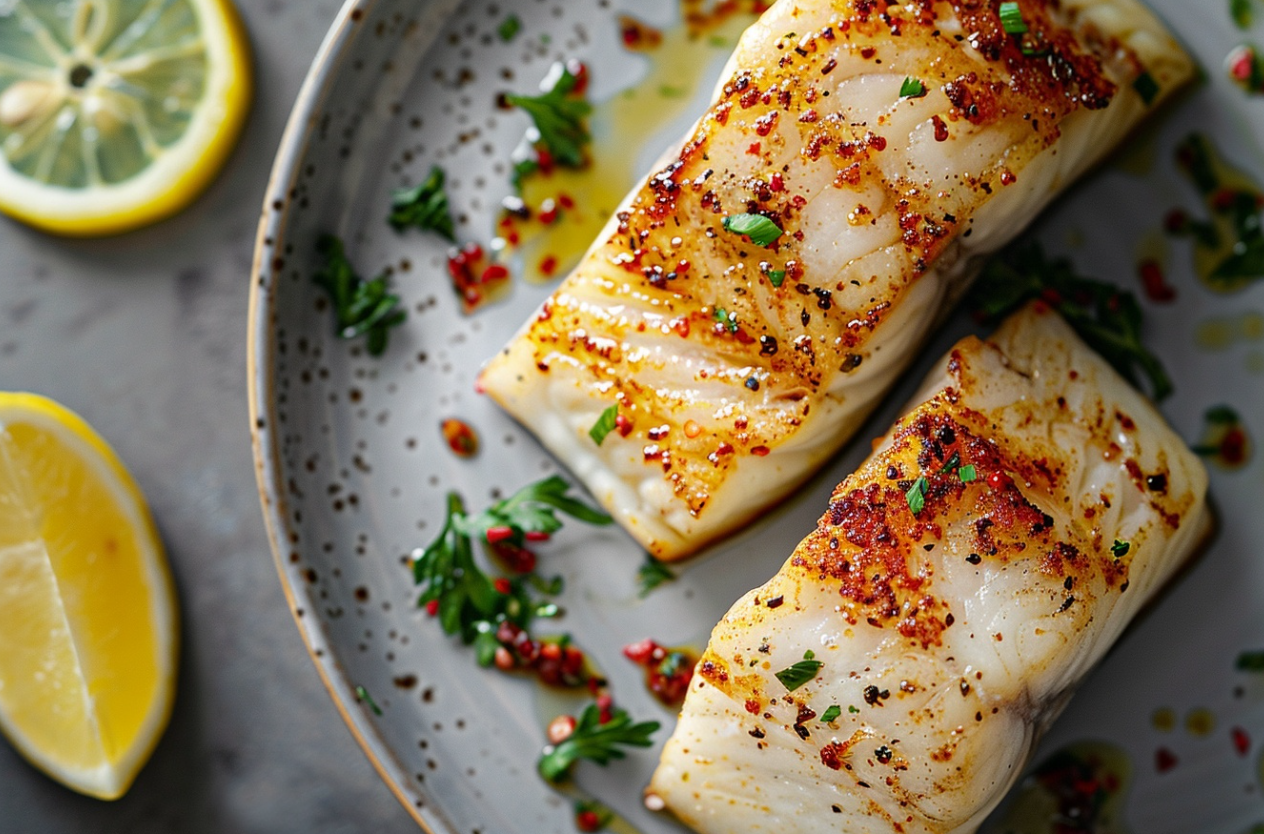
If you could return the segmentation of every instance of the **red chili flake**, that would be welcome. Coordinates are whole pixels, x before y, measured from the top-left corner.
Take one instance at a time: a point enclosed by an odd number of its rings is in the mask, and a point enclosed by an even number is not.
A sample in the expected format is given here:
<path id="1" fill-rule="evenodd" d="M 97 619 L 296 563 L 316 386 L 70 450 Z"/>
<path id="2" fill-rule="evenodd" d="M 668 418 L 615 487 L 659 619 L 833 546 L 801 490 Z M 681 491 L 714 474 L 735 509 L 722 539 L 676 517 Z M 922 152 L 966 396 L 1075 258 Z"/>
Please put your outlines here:
<path id="1" fill-rule="evenodd" d="M 1159 264 L 1154 259 L 1148 259 L 1140 263 L 1139 272 L 1147 297 L 1156 302 L 1163 303 L 1173 301 L 1176 297 L 1176 290 L 1165 282 L 1165 277 Z"/>
<path id="2" fill-rule="evenodd" d="M 1224 212 L 1232 208 L 1237 199 L 1237 192 L 1230 188 L 1220 188 L 1214 195 L 1212 199 L 1212 206 L 1218 211 Z"/>
<path id="3" fill-rule="evenodd" d="M 429 616 L 433 616 L 437 615 L 439 608 L 439 599 L 431 599 L 426 603 L 425 608 L 426 611 Z"/>
<path id="4" fill-rule="evenodd" d="M 761 155 L 761 142 L 754 142 L 749 146 L 747 150 L 747 154 L 752 155 Z"/>
<path id="5" fill-rule="evenodd" d="M 494 283 L 508 279 L 510 274 L 507 268 L 499 264 L 492 264 L 485 269 L 480 278 L 480 282 L 484 284 Z"/>
<path id="6" fill-rule="evenodd" d="M 689 319 L 681 317 L 672 321 L 671 328 L 680 336 L 685 338 L 689 337 L 690 329 Z"/>
<path id="7" fill-rule="evenodd" d="M 575 60 L 571 60 L 567 62 L 567 70 L 575 77 L 575 83 L 572 89 L 572 94 L 576 96 L 584 95 L 589 82 L 589 70 L 585 63 Z"/>
<path id="8" fill-rule="evenodd" d="M 1244 757 L 1248 755 L 1250 748 L 1250 738 L 1247 732 L 1243 729 L 1239 727 L 1234 727 L 1231 732 L 1232 739 L 1235 750 L 1239 755 Z"/>
<path id="9" fill-rule="evenodd" d="M 606 692 L 597 697 L 596 704 L 599 710 L 599 723 L 604 724 L 609 722 L 612 716 L 613 700 L 612 696 Z"/>
<path id="10" fill-rule="evenodd" d="M 491 544 L 492 551 L 505 565 L 511 571 L 517 573 L 529 573 L 535 569 L 537 562 L 537 556 L 528 549 L 520 546 L 509 540 L 501 540 Z"/>
<path id="11" fill-rule="evenodd" d="M 872 58 L 876 53 L 876 48 L 872 47 L 864 47 L 861 51 L 861 57 L 866 60 Z"/>
<path id="12" fill-rule="evenodd" d="M 758 457 L 762 457 L 767 456 L 770 452 L 770 448 L 764 445 L 759 445 L 751 448 L 750 453 Z"/>
<path id="13" fill-rule="evenodd" d="M 939 115 L 935 115 L 931 118 L 934 129 L 934 137 L 937 142 L 945 142 L 949 137 L 949 133 L 947 125 Z"/>
<path id="14" fill-rule="evenodd" d="M 564 741 L 572 735 L 577 724 L 576 719 L 572 716 L 563 714 L 558 716 L 549 723 L 546 733 L 549 743 L 556 745 Z"/>
<path id="15" fill-rule="evenodd" d="M 1012 485 L 1012 480 L 1007 473 L 996 471 L 989 474 L 987 480 L 988 486 L 994 490 L 1000 490 L 1008 486 Z"/>
<path id="16" fill-rule="evenodd" d="M 563 193 L 559 193 L 558 198 L 558 203 L 565 209 L 572 209 L 575 205 L 574 199 L 567 194 Z"/>
<path id="17" fill-rule="evenodd" d="M 1249 82 L 1253 73 L 1255 58 L 1254 50 L 1248 46 L 1244 46 L 1235 51 L 1230 58 L 1229 72 L 1233 79 L 1240 82 Z"/>
<path id="18" fill-rule="evenodd" d="M 556 222 L 559 216 L 558 206 L 554 200 L 550 199 L 546 199 L 542 204 L 538 214 L 538 218 L 540 222 L 546 225 L 550 225 Z"/>
<path id="19" fill-rule="evenodd" d="M 556 272 L 558 265 L 558 261 L 555 256 L 549 255 L 544 258 L 540 263 L 539 267 L 540 271 L 543 275 L 551 277 Z"/>
<path id="20" fill-rule="evenodd" d="M 779 172 L 774 172 L 769 179 L 769 188 L 774 192 L 780 192 L 784 190 L 784 180 L 782 174 Z"/>
<path id="21" fill-rule="evenodd" d="M 524 534 L 526 540 L 532 542 L 541 542 L 548 541 L 551 537 L 549 533 L 544 531 L 528 531 Z"/>
<path id="22" fill-rule="evenodd" d="M 679 260 L 675 270 L 677 274 L 684 274 L 690 271 L 691 265 L 690 261 L 686 260 Z"/>
<path id="23" fill-rule="evenodd" d="M 465 458 L 471 457 L 477 453 L 479 445 L 478 437 L 474 430 L 465 422 L 456 418 L 444 419 L 441 425 L 441 434 L 453 453 L 460 457 Z"/>
<path id="24" fill-rule="evenodd" d="M 556 165 L 550 152 L 546 149 L 541 147 L 536 147 L 536 161 L 540 172 L 546 175 L 551 173 Z"/>
<path id="25" fill-rule="evenodd" d="M 633 423 L 629 418 L 622 414 L 617 414 L 615 421 L 615 427 L 621 437 L 628 437 L 633 429 Z"/>
<path id="26" fill-rule="evenodd" d="M 493 581 L 493 585 L 496 591 L 501 594 L 506 596 L 510 594 L 512 590 L 511 584 L 507 578 L 499 577 Z"/>
<path id="27" fill-rule="evenodd" d="M 1003 170 L 1001 174 L 1001 183 L 1006 186 L 1011 185 L 1017 182 L 1017 176 L 1008 170 Z"/>
<path id="28" fill-rule="evenodd" d="M 1226 465 L 1239 465 L 1245 462 L 1246 456 L 1247 439 L 1243 430 L 1236 426 L 1226 432 L 1220 444 L 1219 455 Z"/>
<path id="29" fill-rule="evenodd" d="M 585 832 L 595 832 L 601 829 L 601 820 L 599 815 L 595 811 L 586 809 L 577 812 L 575 820 L 579 830 Z"/>
<path id="30" fill-rule="evenodd" d="M 1155 760 L 1156 764 L 1156 768 L 1159 773 L 1165 773 L 1170 771 L 1178 764 L 1178 760 L 1173 752 L 1165 747 L 1161 747 L 1156 752 Z"/>
<path id="31" fill-rule="evenodd" d="M 658 644 L 650 638 L 646 638 L 642 640 L 628 645 L 623 648 L 623 654 L 629 659 L 638 664 L 644 664 L 649 661 L 655 649 L 659 648 Z"/>
<path id="32" fill-rule="evenodd" d="M 506 540 L 512 538 L 514 532 L 512 528 L 508 526 L 494 526 L 487 529 L 486 534 L 486 539 L 489 544 L 495 544 Z"/>

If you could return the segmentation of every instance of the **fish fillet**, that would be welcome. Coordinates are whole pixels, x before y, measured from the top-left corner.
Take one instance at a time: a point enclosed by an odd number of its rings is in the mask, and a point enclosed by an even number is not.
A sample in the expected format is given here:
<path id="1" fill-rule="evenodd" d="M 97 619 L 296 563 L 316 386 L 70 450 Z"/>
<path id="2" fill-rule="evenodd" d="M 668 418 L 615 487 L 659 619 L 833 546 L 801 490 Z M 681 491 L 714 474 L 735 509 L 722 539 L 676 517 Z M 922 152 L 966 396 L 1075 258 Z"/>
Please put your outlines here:
<path id="1" fill-rule="evenodd" d="M 987 343 L 969 337 L 953 349 L 904 416 L 865 463 L 836 489 L 826 513 L 772 580 L 740 599 L 716 627 L 646 797 L 652 807 L 666 807 L 699 832 L 821 832 L 937 834 L 973 832 L 1017 778 L 1035 743 L 1078 684 L 1135 616 L 1211 532 L 1206 470 L 1151 405 L 1085 345 L 1056 314 L 1034 305 L 1010 318 Z M 791 692 L 775 673 L 801 661 L 809 650 L 822 666 Z M 820 720 L 832 704 L 842 711 L 829 724 Z"/>
<path id="2" fill-rule="evenodd" d="M 479 386 L 538 437 L 649 552 L 663 560 L 683 558 L 748 521 L 797 486 L 848 440 L 989 254 L 1010 240 L 1064 187 L 1107 153 L 1162 99 L 1191 76 L 1191 62 L 1158 21 L 1135 0 L 1022 0 L 1023 36 L 1002 27 L 998 0 L 890 3 L 883 0 L 779 0 L 742 37 L 709 111 L 666 165 L 634 190 L 575 270 L 482 372 Z M 618 409 L 619 427 L 598 444 L 588 433 L 610 407 Z M 755 223 L 777 240 L 739 233 L 743 222 Z"/>

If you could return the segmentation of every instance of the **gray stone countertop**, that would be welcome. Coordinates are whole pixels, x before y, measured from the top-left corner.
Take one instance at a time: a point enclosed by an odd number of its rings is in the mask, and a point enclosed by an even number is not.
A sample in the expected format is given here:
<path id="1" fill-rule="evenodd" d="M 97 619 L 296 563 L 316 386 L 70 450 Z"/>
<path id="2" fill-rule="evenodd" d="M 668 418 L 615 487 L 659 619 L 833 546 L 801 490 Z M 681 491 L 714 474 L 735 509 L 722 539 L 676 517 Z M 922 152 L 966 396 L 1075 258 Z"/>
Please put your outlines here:
<path id="1" fill-rule="evenodd" d="M 118 451 L 149 498 L 177 583 L 182 615 L 182 650 L 177 699 L 171 725 L 128 795 L 111 804 L 80 796 L 44 777 L 0 740 L 0 833 L 77 834 L 84 832 L 260 834 L 360 832 L 414 832 L 419 830 L 374 772 L 328 698 L 291 619 L 271 557 L 257 497 L 247 415 L 246 354 L 249 276 L 256 222 L 275 150 L 302 79 L 339 4 L 336 0 L 237 0 L 255 49 L 256 99 L 241 144 L 212 188 L 184 213 L 155 227 L 113 239 L 77 242 L 51 238 L 0 217 L 0 389 L 32 391 L 52 397 L 85 417 Z"/>

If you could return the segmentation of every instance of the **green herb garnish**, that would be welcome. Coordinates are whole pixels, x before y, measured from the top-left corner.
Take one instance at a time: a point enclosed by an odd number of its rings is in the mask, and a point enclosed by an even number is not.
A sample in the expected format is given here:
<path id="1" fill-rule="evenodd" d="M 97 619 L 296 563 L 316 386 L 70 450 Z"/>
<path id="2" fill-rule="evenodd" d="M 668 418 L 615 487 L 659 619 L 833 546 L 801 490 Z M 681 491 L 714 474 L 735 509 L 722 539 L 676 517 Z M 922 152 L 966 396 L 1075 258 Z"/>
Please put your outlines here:
<path id="1" fill-rule="evenodd" d="M 1147 106 L 1152 104 L 1160 93 L 1160 87 L 1152 75 L 1148 72 L 1142 72 L 1133 82 L 1133 88 L 1141 97 L 1144 102 Z"/>
<path id="2" fill-rule="evenodd" d="M 366 281 L 359 277 L 346 257 L 342 241 L 335 236 L 326 234 L 317 239 L 317 252 L 326 258 L 325 266 L 316 272 L 313 280 L 328 293 L 336 318 L 337 334 L 340 338 L 349 339 L 363 335 L 367 337 L 366 347 L 370 355 L 379 356 L 385 351 L 390 329 L 402 323 L 406 317 L 405 310 L 399 307 L 400 298 L 388 291 L 386 275 Z"/>
<path id="3" fill-rule="evenodd" d="M 766 274 L 773 287 L 778 288 L 783 284 L 786 274 L 786 270 L 769 270 Z"/>
<path id="4" fill-rule="evenodd" d="M 497 30 L 499 36 L 502 41 L 507 42 L 511 41 L 519 32 L 522 26 L 521 20 L 515 15 L 511 14 L 502 21 Z"/>
<path id="5" fill-rule="evenodd" d="M 927 93 L 927 89 L 921 80 L 911 77 L 906 77 L 903 82 L 900 91 L 900 98 L 917 98 L 924 97 Z"/>
<path id="6" fill-rule="evenodd" d="M 1253 22 L 1253 15 L 1252 0 L 1229 0 L 1230 12 L 1236 26 L 1241 29 L 1245 30 L 1250 28 Z"/>
<path id="7" fill-rule="evenodd" d="M 958 474 L 959 478 L 962 483 L 971 483 L 977 480 L 977 470 L 974 464 L 969 464 L 958 468 Z"/>
<path id="8" fill-rule="evenodd" d="M 905 494 L 910 511 L 915 515 L 919 514 L 925 506 L 925 500 L 929 484 L 926 477 L 921 476 L 909 487 Z"/>
<path id="9" fill-rule="evenodd" d="M 383 712 L 373 699 L 365 687 L 357 684 L 355 691 L 357 698 L 368 706 L 375 715 L 379 716 L 383 715 Z"/>
<path id="10" fill-rule="evenodd" d="M 804 659 L 790 666 L 775 673 L 778 680 L 790 691 L 794 691 L 814 679 L 824 664 L 820 661 L 815 660 L 813 651 L 809 650 L 804 653 Z"/>
<path id="11" fill-rule="evenodd" d="M 1235 667 L 1238 671 L 1259 672 L 1264 672 L 1264 651 L 1247 651 L 1239 654 L 1236 660 Z"/>
<path id="12" fill-rule="evenodd" d="M 538 771 L 548 782 L 558 782 L 566 776 L 576 761 L 586 759 L 602 765 L 608 764 L 611 760 L 624 758 L 626 754 L 620 746 L 647 747 L 652 745 L 651 735 L 660 728 L 660 723 L 655 721 L 633 723 L 625 710 L 615 709 L 605 723 L 600 723 L 601 711 L 596 704 L 589 704 L 582 713 L 571 735 L 559 744 L 547 746 L 538 762 Z"/>
<path id="13" fill-rule="evenodd" d="M 778 240 L 784 232 L 776 223 L 763 215 L 747 213 L 743 213 L 724 217 L 722 223 L 724 230 L 729 232 L 747 236 L 757 246 L 766 247 Z"/>
<path id="14" fill-rule="evenodd" d="M 830 723 L 834 721 L 840 716 L 842 711 L 840 706 L 836 705 L 830 705 L 821 716 L 819 720 L 823 723 Z"/>
<path id="15" fill-rule="evenodd" d="M 589 436 L 598 446 L 602 445 L 608 434 L 616 428 L 618 412 L 618 404 L 610 406 L 604 410 L 589 431 Z"/>
<path id="16" fill-rule="evenodd" d="M 714 319 L 724 325 L 727 330 L 731 333 L 736 333 L 739 327 L 735 313 L 727 311 L 722 307 L 717 306 L 714 311 Z"/>
<path id="17" fill-rule="evenodd" d="M 638 596 L 644 598 L 655 589 L 665 583 L 676 579 L 676 575 L 663 563 L 647 554 L 645 563 L 639 568 L 637 576 L 638 580 Z"/>
<path id="18" fill-rule="evenodd" d="M 853 705 L 849 705 L 848 712 L 852 714 L 857 714 L 861 711 L 857 707 Z"/>
<path id="19" fill-rule="evenodd" d="M 528 485 L 507 498 L 499 501 L 477 516 L 461 519 L 460 528 L 468 535 L 485 540 L 489 529 L 507 527 L 513 532 L 510 540 L 520 544 L 528 533 L 551 534 L 561 529 L 563 523 L 556 513 L 560 512 L 592 525 L 603 526 L 611 524 L 613 520 L 609 515 L 569 495 L 570 485 L 564 478 L 554 475 Z"/>
<path id="20" fill-rule="evenodd" d="M 1131 548 L 1130 542 L 1117 539 L 1115 539 L 1110 549 L 1115 559 L 1121 558 L 1127 554 Z"/>
<path id="21" fill-rule="evenodd" d="M 411 188 L 396 189 L 392 195 L 392 210 L 388 218 L 389 224 L 399 232 L 413 225 L 423 230 L 433 230 L 451 242 L 456 242 L 454 224 L 450 211 L 448 197 L 444 189 L 446 175 L 442 168 L 434 166 L 421 184 Z"/>
<path id="22" fill-rule="evenodd" d="M 578 169 L 585 164 L 584 146 L 591 141 L 585 120 L 593 108 L 582 96 L 574 92 L 577 85 L 577 77 L 564 67 L 551 89 L 540 95 L 534 96 L 509 94 L 504 98 L 508 103 L 523 110 L 532 118 L 540 142 L 556 163 Z"/>
<path id="23" fill-rule="evenodd" d="M 1001 2 L 999 10 L 1001 23 L 1005 32 L 1010 35 L 1022 35 L 1028 33 L 1029 27 L 1024 19 L 1018 2 Z"/>
<path id="24" fill-rule="evenodd" d="M 1030 299 L 1041 298 L 1060 313 L 1078 334 L 1123 376 L 1137 386 L 1141 377 L 1148 380 L 1154 399 L 1161 400 L 1172 393 L 1172 384 L 1159 360 L 1141 342 L 1142 310 L 1134 295 L 1114 285 L 1077 275 L 1069 259 L 1048 257 L 1038 241 L 1010 248 L 988 264 L 971 294 L 971 304 L 984 322 L 998 319 Z"/>

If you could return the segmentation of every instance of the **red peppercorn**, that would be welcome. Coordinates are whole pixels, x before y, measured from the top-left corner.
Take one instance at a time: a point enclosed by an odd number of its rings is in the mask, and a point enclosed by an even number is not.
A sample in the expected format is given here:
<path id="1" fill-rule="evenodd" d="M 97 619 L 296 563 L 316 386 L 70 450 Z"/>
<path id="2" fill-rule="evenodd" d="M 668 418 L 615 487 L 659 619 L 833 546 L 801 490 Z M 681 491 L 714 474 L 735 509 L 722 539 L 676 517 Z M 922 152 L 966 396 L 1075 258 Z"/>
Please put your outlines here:
<path id="1" fill-rule="evenodd" d="M 512 591 L 511 583 L 505 577 L 498 577 L 493 582 L 493 586 L 498 593 L 504 595 L 509 595 Z"/>
<path id="2" fill-rule="evenodd" d="M 625 437 L 629 436 L 633 429 L 633 423 L 629 418 L 622 414 L 618 414 L 615 419 L 615 427 L 621 437 Z"/>
<path id="3" fill-rule="evenodd" d="M 544 531 L 529 531 L 525 533 L 525 540 L 532 542 L 541 542 L 548 541 L 551 537 L 549 533 Z"/>
<path id="4" fill-rule="evenodd" d="M 561 659 L 562 655 L 562 649 L 560 645 L 556 643 L 544 643 L 541 648 L 540 655 L 543 660 L 552 661 L 557 661 Z"/>
<path id="5" fill-rule="evenodd" d="M 437 615 L 439 608 L 439 599 L 431 599 L 426 603 L 425 608 L 428 615 L 433 616 Z"/>
<path id="6" fill-rule="evenodd" d="M 595 832 L 600 830 L 601 826 L 601 821 L 599 816 L 595 811 L 589 810 L 582 810 L 576 814 L 576 824 L 579 829 L 584 832 Z"/>
<path id="7" fill-rule="evenodd" d="M 1004 472 L 997 471 L 990 474 L 987 479 L 988 486 L 994 490 L 999 490 L 1012 485 L 1012 479 Z"/>
<path id="8" fill-rule="evenodd" d="M 516 667 L 516 662 L 511 651 L 504 646 L 500 646 L 495 649 L 494 660 L 495 666 L 502 671 L 508 671 Z"/>
<path id="9" fill-rule="evenodd" d="M 643 665 L 649 661 L 652 653 L 658 645 L 652 639 L 647 638 L 640 641 L 628 645 L 623 648 L 623 654 L 629 659 L 638 664 Z"/>
<path id="10" fill-rule="evenodd" d="M 495 544 L 506 540 L 512 537 L 514 532 L 512 528 L 508 526 L 494 526 L 487 529 L 486 534 L 486 539 L 489 544 Z"/>

